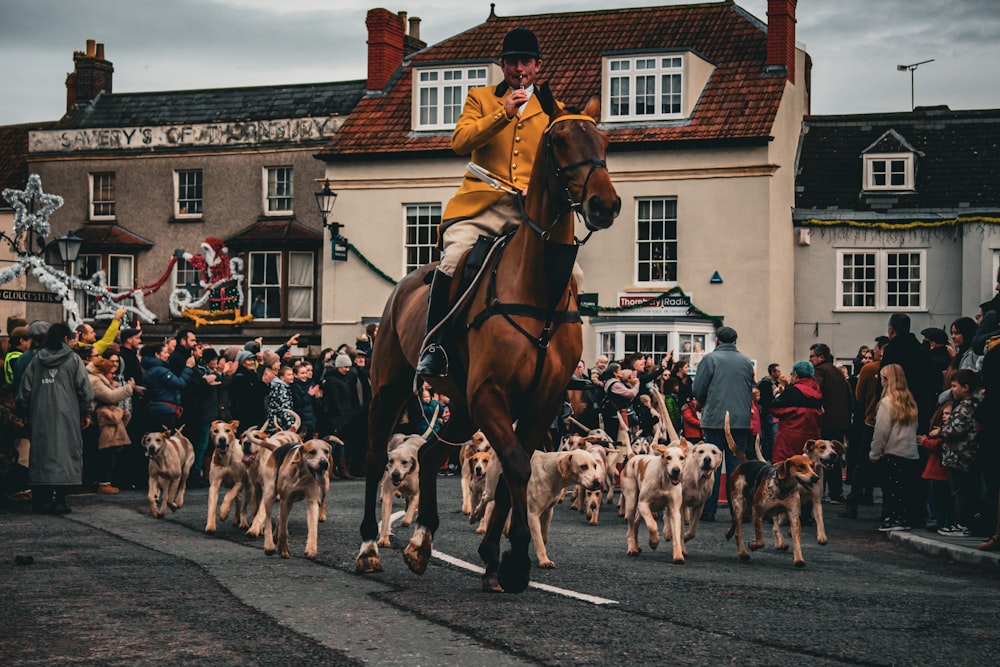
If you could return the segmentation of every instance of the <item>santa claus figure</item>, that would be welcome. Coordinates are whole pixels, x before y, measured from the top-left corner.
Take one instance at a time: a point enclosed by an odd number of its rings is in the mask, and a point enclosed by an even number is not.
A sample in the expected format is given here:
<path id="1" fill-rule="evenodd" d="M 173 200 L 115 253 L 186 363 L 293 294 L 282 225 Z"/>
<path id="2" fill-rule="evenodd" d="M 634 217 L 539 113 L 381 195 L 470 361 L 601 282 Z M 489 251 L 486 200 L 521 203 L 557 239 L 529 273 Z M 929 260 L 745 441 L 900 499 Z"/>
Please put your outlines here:
<path id="1" fill-rule="evenodd" d="M 220 238 L 208 237 L 201 244 L 204 255 L 194 255 L 187 252 L 183 253 L 183 257 L 193 267 L 202 272 L 202 278 L 199 283 L 204 289 L 213 286 L 209 300 L 209 310 L 215 311 L 222 310 L 230 310 L 239 306 L 238 295 L 231 285 L 219 283 L 232 277 L 228 249 Z"/>

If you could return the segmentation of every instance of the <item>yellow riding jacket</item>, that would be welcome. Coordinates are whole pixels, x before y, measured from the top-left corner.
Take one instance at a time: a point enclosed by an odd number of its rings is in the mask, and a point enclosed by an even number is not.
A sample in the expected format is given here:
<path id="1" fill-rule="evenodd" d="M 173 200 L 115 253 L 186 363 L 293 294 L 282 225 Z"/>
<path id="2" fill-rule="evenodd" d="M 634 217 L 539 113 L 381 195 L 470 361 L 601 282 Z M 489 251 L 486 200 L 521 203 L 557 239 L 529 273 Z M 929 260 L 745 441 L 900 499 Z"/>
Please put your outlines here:
<path id="1" fill-rule="evenodd" d="M 531 96 L 523 113 L 511 119 L 506 118 L 503 101 L 510 91 L 506 83 L 502 82 L 499 86 L 474 88 L 469 91 L 462 112 L 452 136 L 451 146 L 457 155 L 471 155 L 471 161 L 521 189 L 527 189 L 536 154 L 550 119 L 541 108 L 537 93 Z M 504 195 L 504 191 L 496 190 L 467 172 L 459 189 L 446 206 L 442 220 L 442 231 L 452 221 L 474 217 L 490 207 Z"/>

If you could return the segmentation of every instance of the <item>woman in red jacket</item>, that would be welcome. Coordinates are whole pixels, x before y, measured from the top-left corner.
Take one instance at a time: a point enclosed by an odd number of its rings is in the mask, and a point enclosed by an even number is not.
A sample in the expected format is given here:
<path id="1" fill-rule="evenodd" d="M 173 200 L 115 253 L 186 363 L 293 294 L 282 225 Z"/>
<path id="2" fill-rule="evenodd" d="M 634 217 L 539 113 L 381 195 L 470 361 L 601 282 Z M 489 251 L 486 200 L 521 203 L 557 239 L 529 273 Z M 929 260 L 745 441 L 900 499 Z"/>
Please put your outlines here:
<path id="1" fill-rule="evenodd" d="M 813 378 L 814 372 L 812 364 L 807 361 L 797 361 L 792 368 L 791 382 L 779 396 L 773 400 L 768 411 L 778 419 L 778 432 L 772 452 L 773 463 L 778 463 L 794 455 L 802 454 L 807 440 L 820 438 L 821 434 L 820 420 L 822 413 L 822 395 L 818 385 Z"/>

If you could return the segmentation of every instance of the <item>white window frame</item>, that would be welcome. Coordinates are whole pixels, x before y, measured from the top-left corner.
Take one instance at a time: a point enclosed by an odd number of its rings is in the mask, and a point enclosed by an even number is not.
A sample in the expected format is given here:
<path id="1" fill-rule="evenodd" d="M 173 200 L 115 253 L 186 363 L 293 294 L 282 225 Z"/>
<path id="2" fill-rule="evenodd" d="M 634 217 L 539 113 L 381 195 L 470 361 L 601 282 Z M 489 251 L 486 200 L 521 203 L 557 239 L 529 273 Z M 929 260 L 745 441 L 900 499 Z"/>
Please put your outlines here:
<path id="1" fill-rule="evenodd" d="M 94 274 L 103 269 L 103 255 L 99 253 L 79 254 L 72 267 L 73 275 L 85 281 L 89 282 Z M 75 298 L 81 320 L 91 320 L 97 312 L 97 304 L 96 297 L 83 290 L 75 290 Z M 88 265 L 86 271 L 80 273 L 84 265 Z"/>
<path id="2" fill-rule="evenodd" d="M 609 321 L 594 323 L 596 355 L 606 355 L 610 359 L 622 359 L 635 350 L 627 350 L 625 339 L 629 336 L 638 336 L 640 340 L 644 336 L 667 336 L 667 350 L 674 350 L 674 359 L 678 360 L 682 340 L 685 336 L 703 340 L 706 354 L 715 348 L 714 326 L 710 323 L 677 321 L 660 323 L 615 322 L 613 317 Z M 689 372 L 693 375 L 697 367 L 697 361 L 689 357 Z M 654 352 L 654 361 L 660 363 L 660 352 Z"/>
<path id="3" fill-rule="evenodd" d="M 294 167 L 287 166 L 264 167 L 263 182 L 263 206 L 264 214 L 268 216 L 286 216 L 294 213 Z M 286 201 L 289 208 L 279 208 Z M 280 176 L 287 174 L 287 179 L 281 179 Z"/>
<path id="4" fill-rule="evenodd" d="M 926 248 L 845 248 L 837 250 L 836 275 L 836 299 L 834 311 L 845 312 L 870 312 L 881 311 L 904 312 L 924 312 L 928 311 L 927 298 L 928 267 Z M 844 256 L 857 254 L 874 256 L 875 281 L 874 300 L 873 305 L 852 306 L 843 304 L 844 290 Z M 919 298 L 919 305 L 901 305 L 897 302 L 892 304 L 889 289 L 889 281 L 898 282 L 898 274 L 893 276 L 894 267 L 889 264 L 891 257 L 904 254 L 918 256 L 919 265 L 919 290 L 908 293 Z"/>
<path id="5" fill-rule="evenodd" d="M 481 65 L 454 66 L 443 68 L 420 68 L 414 72 L 413 126 L 415 130 L 450 130 L 455 128 L 470 89 L 489 85 L 489 66 Z"/>
<path id="6" fill-rule="evenodd" d="M 635 199 L 635 241 L 634 274 L 634 285 L 671 287 L 677 284 L 677 273 L 679 269 L 677 230 L 678 226 L 678 200 L 676 196 L 658 196 L 656 197 L 639 197 Z M 651 217 L 645 220 L 639 216 L 643 203 L 649 203 L 651 208 L 657 203 L 662 203 L 664 214 L 658 218 Z M 654 226 L 659 225 L 663 233 L 661 238 L 655 240 L 650 233 L 650 238 L 643 238 L 640 232 L 643 222 L 647 222 L 651 232 Z M 649 279 L 642 279 L 642 265 L 649 265 Z M 653 280 L 652 276 L 657 265 L 661 267 L 661 278 Z M 674 214 L 672 218 L 665 214 L 669 204 L 673 204 Z M 672 239 L 665 234 L 671 223 L 675 233 Z M 666 269 L 673 264 L 674 274 L 672 279 L 665 278 L 669 273 Z M 649 257 L 643 259 L 644 246 L 649 246 Z M 664 257 L 653 258 L 658 249 Z M 669 258 L 671 246 L 673 250 L 673 259 Z"/>
<path id="7" fill-rule="evenodd" d="M 107 286 L 110 291 L 116 294 L 120 294 L 132 290 L 135 286 L 135 256 L 128 254 L 117 254 L 113 253 L 107 255 Z M 124 276 L 120 273 L 116 282 L 112 282 L 112 264 L 117 260 L 127 260 L 128 268 Z M 126 298 L 116 303 L 119 307 L 132 306 L 132 298 Z M 125 280 L 121 279 L 125 276 Z"/>
<path id="8" fill-rule="evenodd" d="M 288 258 L 287 262 L 288 268 L 286 272 L 287 280 L 286 299 L 287 321 L 292 322 L 312 322 L 315 317 L 315 279 L 316 253 L 309 251 L 287 251 Z M 309 258 L 310 267 L 307 283 L 293 283 L 291 274 L 292 256 L 301 256 Z M 293 292 L 308 292 L 308 300 L 309 308 L 308 315 L 304 317 L 292 317 L 291 308 L 291 296 Z"/>
<path id="9" fill-rule="evenodd" d="M 604 93 L 603 98 L 608 100 L 604 122 L 619 122 L 684 119 L 685 99 L 685 55 L 672 53 L 605 57 L 602 86 Z M 623 113 L 616 100 L 623 97 L 627 102 L 627 108 Z M 670 110 L 664 111 L 662 107 L 669 97 Z M 647 109 L 648 98 L 652 98 L 652 112 Z M 670 91 L 663 89 L 669 80 Z M 653 88 L 651 92 L 647 89 L 650 82 Z M 643 113 L 638 112 L 641 105 Z M 643 104 L 639 104 L 641 96 Z"/>
<path id="10" fill-rule="evenodd" d="M 89 174 L 89 220 L 116 220 L 116 201 L 115 196 L 116 172 L 98 172 Z M 99 190 L 109 196 L 109 199 L 99 198 L 98 194 Z M 99 213 L 98 208 L 103 210 Z"/>
<path id="11" fill-rule="evenodd" d="M 197 300 L 204 291 L 200 283 L 203 278 L 201 271 L 193 266 L 184 258 L 180 256 L 175 264 L 171 275 L 172 281 L 172 291 L 182 288 L 187 289 L 193 301 Z M 188 277 L 182 280 L 182 276 Z"/>
<path id="12" fill-rule="evenodd" d="M 174 216 L 179 219 L 199 219 L 203 218 L 204 198 L 204 175 L 202 169 L 190 169 L 186 170 L 175 170 L 174 175 Z M 196 174 L 197 176 L 197 184 L 183 183 L 181 182 Z M 190 205 L 182 206 L 182 202 L 190 202 Z M 198 210 L 191 211 L 192 207 Z M 197 193 L 197 197 L 192 196 Z M 192 193 L 193 188 L 196 192 Z"/>
<path id="13" fill-rule="evenodd" d="M 874 153 L 864 155 L 864 176 L 863 189 L 867 191 L 914 191 L 914 155 L 910 153 Z M 898 186 L 891 183 L 893 173 L 898 173 L 893 170 L 893 162 L 902 167 L 903 183 Z M 876 170 L 876 163 L 884 163 L 885 184 L 879 184 L 875 182 L 876 174 L 881 172 Z"/>
<path id="14" fill-rule="evenodd" d="M 438 239 L 438 231 L 443 211 L 441 202 L 403 204 L 404 219 L 403 223 L 404 231 L 403 243 L 404 251 L 403 263 L 404 275 L 429 262 L 439 260 L 441 253 L 437 247 Z"/>
<path id="15" fill-rule="evenodd" d="M 267 289 L 278 288 L 278 317 L 255 317 L 255 321 L 281 321 L 283 312 L 281 301 L 283 262 L 283 251 L 252 251 L 248 253 L 247 270 L 247 297 L 250 303 L 249 309 L 251 313 L 256 295 L 255 290 L 260 289 L 265 290 L 265 297 Z M 277 284 L 263 282 L 259 283 L 253 283 L 253 272 L 255 257 L 259 255 L 262 256 L 273 255 L 277 257 Z M 268 300 L 265 299 L 265 308 Z"/>

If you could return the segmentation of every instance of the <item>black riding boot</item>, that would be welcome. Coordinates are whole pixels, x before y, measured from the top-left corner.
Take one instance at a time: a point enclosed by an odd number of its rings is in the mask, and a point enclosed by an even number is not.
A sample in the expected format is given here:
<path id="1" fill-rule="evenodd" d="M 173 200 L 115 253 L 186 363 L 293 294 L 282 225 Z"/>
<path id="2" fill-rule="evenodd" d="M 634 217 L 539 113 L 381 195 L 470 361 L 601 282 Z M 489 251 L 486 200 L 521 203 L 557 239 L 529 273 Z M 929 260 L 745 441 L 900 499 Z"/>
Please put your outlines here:
<path id="1" fill-rule="evenodd" d="M 429 292 L 429 298 L 427 314 L 425 346 L 421 352 L 420 358 L 416 368 L 416 374 L 423 376 L 446 376 L 448 372 L 448 358 L 443 346 L 445 336 L 446 326 L 439 327 L 436 331 L 432 331 L 448 313 L 450 305 L 449 296 L 452 278 L 435 269 Z"/>

